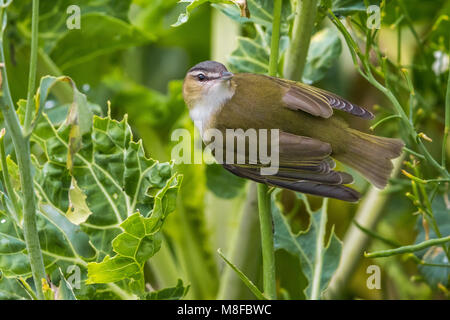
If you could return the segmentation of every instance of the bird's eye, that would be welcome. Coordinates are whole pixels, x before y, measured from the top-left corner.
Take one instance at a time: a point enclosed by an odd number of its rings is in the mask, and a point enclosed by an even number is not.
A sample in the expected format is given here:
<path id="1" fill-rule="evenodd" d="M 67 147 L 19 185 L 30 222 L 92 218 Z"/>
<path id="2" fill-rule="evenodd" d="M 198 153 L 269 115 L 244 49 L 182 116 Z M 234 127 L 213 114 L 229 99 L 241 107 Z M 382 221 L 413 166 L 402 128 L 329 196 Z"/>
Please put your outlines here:
<path id="1" fill-rule="evenodd" d="M 206 80 L 206 76 L 204 74 L 201 74 L 197 75 L 198 80 L 201 81 L 205 81 Z"/>

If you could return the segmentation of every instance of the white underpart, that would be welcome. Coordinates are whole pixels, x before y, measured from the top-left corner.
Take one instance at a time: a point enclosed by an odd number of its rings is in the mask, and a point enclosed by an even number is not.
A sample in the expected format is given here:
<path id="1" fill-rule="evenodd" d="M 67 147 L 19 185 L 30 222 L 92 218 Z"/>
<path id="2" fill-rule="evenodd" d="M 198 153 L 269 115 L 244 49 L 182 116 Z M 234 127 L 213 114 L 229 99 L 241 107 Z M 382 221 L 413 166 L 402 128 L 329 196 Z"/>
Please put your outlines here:
<path id="1" fill-rule="evenodd" d="M 192 120 L 199 131 L 202 138 L 205 128 L 209 123 L 214 115 L 220 111 L 226 102 L 232 98 L 234 94 L 234 89 L 230 88 L 229 80 L 224 82 L 219 82 L 213 83 L 207 92 L 204 96 L 200 101 L 196 103 L 189 113 Z"/>

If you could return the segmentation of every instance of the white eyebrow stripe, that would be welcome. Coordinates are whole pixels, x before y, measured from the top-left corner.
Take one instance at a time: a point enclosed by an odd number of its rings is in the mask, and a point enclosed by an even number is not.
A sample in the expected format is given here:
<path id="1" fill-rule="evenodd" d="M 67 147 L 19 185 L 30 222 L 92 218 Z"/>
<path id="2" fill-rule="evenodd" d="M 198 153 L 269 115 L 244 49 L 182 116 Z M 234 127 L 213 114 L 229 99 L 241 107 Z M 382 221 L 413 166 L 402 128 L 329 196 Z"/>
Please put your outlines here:
<path id="1" fill-rule="evenodd" d="M 196 70 L 190 73 L 193 76 L 198 76 L 200 74 L 204 74 L 207 78 L 212 79 L 218 78 L 221 77 L 221 74 L 216 72 L 214 73 L 205 72 L 200 70 Z"/>

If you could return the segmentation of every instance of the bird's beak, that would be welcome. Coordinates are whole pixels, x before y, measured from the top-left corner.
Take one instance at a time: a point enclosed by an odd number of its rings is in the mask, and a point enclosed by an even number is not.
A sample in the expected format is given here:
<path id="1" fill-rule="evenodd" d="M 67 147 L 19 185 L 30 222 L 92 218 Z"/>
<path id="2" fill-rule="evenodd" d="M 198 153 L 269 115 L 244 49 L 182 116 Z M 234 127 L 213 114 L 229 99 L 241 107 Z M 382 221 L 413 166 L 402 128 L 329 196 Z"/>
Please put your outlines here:
<path id="1" fill-rule="evenodd" d="M 234 76 L 234 74 L 230 72 L 223 72 L 221 76 L 220 80 L 224 81 L 229 80 Z"/>

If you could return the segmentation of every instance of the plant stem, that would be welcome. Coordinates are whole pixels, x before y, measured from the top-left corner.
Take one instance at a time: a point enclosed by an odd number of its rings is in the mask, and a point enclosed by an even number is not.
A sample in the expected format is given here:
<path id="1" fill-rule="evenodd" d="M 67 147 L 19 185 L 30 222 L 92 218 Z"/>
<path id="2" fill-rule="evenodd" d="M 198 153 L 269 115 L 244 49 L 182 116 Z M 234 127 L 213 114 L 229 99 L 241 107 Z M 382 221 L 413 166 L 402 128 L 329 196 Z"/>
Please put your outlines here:
<path id="1" fill-rule="evenodd" d="M 271 211 L 271 205 L 270 196 L 268 193 L 268 186 L 264 184 L 258 184 L 257 188 L 258 196 L 258 202 L 260 226 L 263 263 L 263 276 L 264 294 L 270 299 L 276 299 L 276 289 L 275 266 L 274 244 L 273 233 L 273 223 Z"/>
<path id="2" fill-rule="evenodd" d="M 17 224 L 21 223 L 20 222 L 21 212 L 19 204 L 15 193 L 11 183 L 8 168 L 5 149 L 4 144 L 4 137 L 5 132 L 4 128 L 0 134 L 0 152 L 1 164 L 3 179 L 8 196 L 13 204 L 14 214 L 14 218 Z"/>
<path id="3" fill-rule="evenodd" d="M 321 211 L 318 239 L 316 246 L 316 255 L 315 253 L 316 259 L 313 274 L 311 294 L 311 300 L 316 300 L 320 299 L 320 282 L 322 277 L 323 257 L 323 250 L 326 246 L 325 241 L 326 228 L 327 220 L 327 216 L 328 198 L 324 198 Z"/>
<path id="4" fill-rule="evenodd" d="M 31 42 L 30 65 L 28 83 L 28 87 L 26 107 L 24 125 L 24 132 L 26 137 L 30 133 L 29 131 L 32 120 L 34 106 L 33 99 L 34 94 L 35 90 L 36 80 L 37 60 L 38 52 L 38 48 L 39 8 L 39 0 L 33 0 L 32 9 L 32 23 Z"/>
<path id="5" fill-rule="evenodd" d="M 45 279 L 45 272 L 36 223 L 36 212 L 35 197 L 31 167 L 31 160 L 29 139 L 24 137 L 21 128 L 14 106 L 11 96 L 6 69 L 6 67 L 1 68 L 3 81 L 3 101 L 0 105 L 6 125 L 7 129 L 11 136 L 13 142 L 18 163 L 23 196 L 23 210 L 24 220 L 23 224 L 25 241 L 30 261 L 31 269 L 35 285 L 38 299 L 45 299 L 42 288 L 42 279 Z M 0 34 L 0 63 L 5 64 L 5 60 L 3 44 L 3 37 L 4 29 Z M 0 12 L 0 26 L 4 26 L 6 17 L 5 7 L 1 7 Z M 38 17 L 33 16 L 34 20 Z"/>
<path id="6" fill-rule="evenodd" d="M 264 184 L 259 184 L 257 185 L 259 215 L 261 235 L 261 240 L 263 263 L 263 278 L 264 294 L 270 299 L 276 299 L 276 288 L 275 265 L 274 243 L 273 234 L 273 223 L 271 211 L 271 206 L 270 195 L 268 192 L 268 186 Z M 281 18 L 282 0 L 275 0 L 274 5 L 271 46 L 269 65 L 269 76 L 277 76 L 279 47 L 279 41 Z"/>
<path id="7" fill-rule="evenodd" d="M 271 45 L 269 65 L 269 76 L 277 76 L 278 66 L 279 45 L 281 20 L 282 0 L 275 0 L 274 5 L 274 9 L 272 26 Z"/>
<path id="8" fill-rule="evenodd" d="M 370 253 L 365 253 L 365 257 L 370 258 L 388 257 L 394 255 L 406 253 L 410 253 L 418 251 L 432 246 L 444 244 L 450 241 L 450 236 L 440 238 L 424 241 L 418 244 L 405 246 L 398 248 L 387 250 L 378 251 Z"/>
<path id="9" fill-rule="evenodd" d="M 301 81 L 302 76 L 305 65 L 311 37 L 314 25 L 314 23 L 317 11 L 317 0 L 298 0 L 297 3 L 296 17 L 294 23 L 292 41 L 287 53 L 284 71 L 284 76 L 289 79 L 294 80 Z"/>

